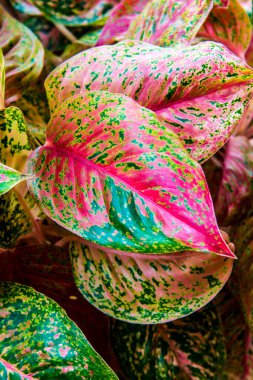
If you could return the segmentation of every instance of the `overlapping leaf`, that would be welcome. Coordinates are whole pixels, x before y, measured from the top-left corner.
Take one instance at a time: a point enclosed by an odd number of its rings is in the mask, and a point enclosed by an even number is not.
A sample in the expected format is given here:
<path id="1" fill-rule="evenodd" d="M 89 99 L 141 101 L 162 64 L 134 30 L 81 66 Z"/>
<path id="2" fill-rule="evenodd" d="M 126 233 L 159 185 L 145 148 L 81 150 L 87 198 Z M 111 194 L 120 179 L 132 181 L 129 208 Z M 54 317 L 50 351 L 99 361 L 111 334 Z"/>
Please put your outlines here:
<path id="1" fill-rule="evenodd" d="M 166 125 L 180 137 L 192 157 L 202 162 L 212 155 L 224 144 L 243 116 L 248 103 L 252 97 L 253 87 L 253 71 L 241 60 L 220 44 L 212 42 L 204 42 L 194 46 L 173 48 L 162 48 L 142 42 L 134 41 L 125 41 L 113 46 L 106 46 L 94 48 L 73 57 L 56 68 L 46 80 L 46 87 L 51 113 L 64 100 L 73 95 L 86 90 L 107 90 L 111 92 L 124 94 L 133 98 L 141 105 L 152 110 L 166 121 Z"/>
<path id="2" fill-rule="evenodd" d="M 12 17 L 0 6 L 0 47 L 3 52 L 5 61 L 6 83 L 6 104 L 9 104 L 19 98 L 24 87 L 28 84 L 32 84 L 33 81 L 37 79 L 41 72 L 43 65 L 44 49 L 37 37 L 25 26 Z"/>
<path id="3" fill-rule="evenodd" d="M 193 252 L 182 252 L 174 255 L 152 256 L 151 258 L 138 255 L 121 255 L 75 242 L 71 244 L 70 250 L 75 282 L 82 295 L 95 306 L 105 313 L 116 318 L 130 322 L 141 323 L 159 323 L 173 320 L 189 314 L 204 306 L 219 292 L 229 277 L 232 269 L 232 260 L 212 254 Z"/>
<path id="4" fill-rule="evenodd" d="M 58 23 L 70 26 L 85 26 L 94 24 L 99 25 L 103 24 L 108 16 L 110 11 L 113 6 L 117 4 L 117 0 L 93 0 L 89 1 L 85 0 L 72 1 L 62 0 L 53 0 L 49 2 L 48 0 L 31 0 L 32 3 L 43 13 L 45 17 L 56 23 Z"/>
<path id="5" fill-rule="evenodd" d="M 88 91 L 80 95 L 76 95 L 62 103 L 52 117 L 48 126 L 46 144 L 33 152 L 29 159 L 29 170 L 34 176 L 29 182 L 29 187 L 41 204 L 47 215 L 61 225 L 87 240 L 105 247 L 121 251 L 147 253 L 167 253 L 191 249 L 212 252 L 230 257 L 233 256 L 221 237 L 216 222 L 210 196 L 201 167 L 190 157 L 177 138 L 154 113 L 140 106 L 130 98 L 124 96 L 103 91 Z"/>
<path id="6" fill-rule="evenodd" d="M 30 379 L 54 379 L 58 378 L 65 379 L 76 379 L 93 378 L 98 380 L 103 379 L 117 379 L 116 375 L 112 371 L 90 345 L 81 331 L 67 316 L 65 311 L 52 300 L 37 292 L 33 289 L 29 287 L 12 283 L 6 283 L 2 282 L 0 285 L 0 300 L 1 304 L 0 317 L 1 334 L 0 349 L 1 354 L 0 361 L 0 373 L 4 376 L 0 378 Z"/>
<path id="7" fill-rule="evenodd" d="M 112 345 L 122 367 L 126 379 L 133 380 L 184 380 L 217 380 L 225 360 L 225 355 L 226 351 L 224 341 L 223 332 L 218 314 L 214 305 L 210 305 L 191 316 L 167 324 L 163 324 L 155 326 L 144 326 L 129 324 L 117 321 L 112 324 Z"/>
<path id="8" fill-rule="evenodd" d="M 38 215 L 39 211 L 34 200 L 28 192 L 27 186 L 24 181 L 15 187 L 15 189 L 0 197 L 0 212 L 3 223 L 1 224 L 0 235 L 0 247 L 12 247 L 19 236 L 28 232 L 31 228 L 31 215 Z M 24 172 L 26 161 L 28 156 L 32 150 L 29 143 L 27 133 L 26 126 L 22 112 L 17 107 L 10 107 L 0 111 L 0 162 L 9 167 L 20 172 Z M 17 181 L 22 180 L 24 177 L 19 174 L 17 175 Z"/>
<path id="9" fill-rule="evenodd" d="M 250 43 L 252 34 L 252 26 L 250 18 L 238 0 L 230 0 L 228 8 L 214 8 L 210 14 L 202 27 L 199 31 L 198 36 L 204 37 L 209 40 L 220 42 L 227 46 L 232 51 L 243 59 Z"/>
<path id="10" fill-rule="evenodd" d="M 234 221 L 235 218 L 245 216 L 248 210 L 248 206 L 252 199 L 253 161 L 253 149 L 246 137 L 242 136 L 238 136 L 236 137 L 232 136 L 226 145 L 225 149 L 223 165 L 222 177 L 217 196 L 215 200 L 215 207 L 216 215 L 220 223 L 224 226 L 230 224 Z"/>
<path id="11" fill-rule="evenodd" d="M 182 43 L 190 43 L 194 38 L 202 24 L 205 20 L 212 8 L 213 2 L 212 0 L 179 0 L 175 1 L 171 0 L 153 0 L 147 3 L 144 9 L 132 22 L 126 34 L 126 38 L 145 41 L 161 46 L 169 46 Z"/>

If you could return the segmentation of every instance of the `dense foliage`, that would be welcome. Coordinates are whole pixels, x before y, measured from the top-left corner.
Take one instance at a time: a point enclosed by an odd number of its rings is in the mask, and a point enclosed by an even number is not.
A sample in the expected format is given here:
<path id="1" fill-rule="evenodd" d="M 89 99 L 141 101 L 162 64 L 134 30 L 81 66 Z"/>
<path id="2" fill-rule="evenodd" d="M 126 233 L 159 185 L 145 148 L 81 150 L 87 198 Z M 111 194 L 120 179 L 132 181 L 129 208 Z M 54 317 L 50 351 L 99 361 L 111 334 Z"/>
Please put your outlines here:
<path id="1" fill-rule="evenodd" d="M 212 380 L 253 380 L 253 107 L 253 68 L 252 2 L 247 0 L 50 0 L 7 0 L 0 3 L 0 286 L 0 379 L 33 379 Z"/>

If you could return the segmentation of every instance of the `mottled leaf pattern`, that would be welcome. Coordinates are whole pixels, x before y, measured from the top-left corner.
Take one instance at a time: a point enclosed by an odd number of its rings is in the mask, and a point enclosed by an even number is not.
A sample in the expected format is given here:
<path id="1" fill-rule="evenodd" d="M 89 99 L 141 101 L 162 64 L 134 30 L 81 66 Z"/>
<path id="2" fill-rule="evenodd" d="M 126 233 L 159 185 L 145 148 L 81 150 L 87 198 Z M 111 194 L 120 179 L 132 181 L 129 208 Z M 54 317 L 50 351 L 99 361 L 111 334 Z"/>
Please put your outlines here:
<path id="1" fill-rule="evenodd" d="M 216 215 L 221 225 L 225 226 L 226 225 L 231 224 L 236 217 L 240 217 L 248 211 L 250 201 L 252 197 L 253 183 L 253 148 L 246 137 L 242 136 L 238 136 L 236 137 L 232 136 L 226 145 L 225 149 L 223 165 L 222 177 L 217 196 L 215 200 L 215 207 Z"/>
<path id="2" fill-rule="evenodd" d="M 36 6 L 35 7 L 31 0 L 10 0 L 10 2 L 17 12 L 23 13 L 23 14 L 31 16 L 41 16 L 42 14 Z"/>
<path id="3" fill-rule="evenodd" d="M 198 36 L 204 37 L 209 40 L 220 42 L 227 46 L 232 51 L 243 59 L 250 43 L 252 34 L 252 26 L 250 18 L 238 0 L 230 0 L 228 8 L 214 8 L 210 14 L 202 27 L 199 31 Z"/>
<path id="4" fill-rule="evenodd" d="M 110 44 L 114 42 L 124 38 L 129 27 L 131 23 L 136 17 L 143 9 L 148 2 L 148 0 L 121 0 L 119 4 L 114 7 L 103 29 L 100 37 L 97 42 L 97 46 L 108 44 Z"/>
<path id="5" fill-rule="evenodd" d="M 19 98 L 22 92 L 22 89 L 28 84 L 32 84 L 41 73 L 43 65 L 44 49 L 37 37 L 25 26 L 12 17 L 0 6 L 0 47 L 3 52 L 5 61 L 6 83 L 6 104 L 9 104 Z"/>
<path id="6" fill-rule="evenodd" d="M 126 34 L 125 38 L 146 41 L 161 46 L 169 46 L 182 43 L 189 43 L 193 40 L 202 24 L 205 20 L 212 8 L 213 2 L 212 0 L 158 0 L 153 0 L 148 2 L 145 8 L 132 22 Z"/>
<path id="7" fill-rule="evenodd" d="M 143 326 L 130 324 L 118 321 L 113 321 L 111 331 L 113 348 L 121 364 L 127 380 L 134 380 L 217 380 L 217 376 L 221 371 L 225 358 L 226 351 L 224 341 L 223 332 L 218 314 L 215 306 L 211 304 L 189 317 L 187 317 L 170 323 L 153 326 Z"/>
<path id="8" fill-rule="evenodd" d="M 52 300 L 37 292 L 32 288 L 22 285 L 0 282 L 0 300 L 1 304 L 0 317 L 1 334 L 0 349 L 2 359 L 16 367 L 27 376 L 21 379 L 31 379 L 36 378 L 48 380 L 51 379 L 109 379 L 117 379 L 116 375 L 112 371 L 90 345 L 81 331 L 67 316 L 66 312 L 57 304 Z"/>
<path id="9" fill-rule="evenodd" d="M 189 314 L 204 306 L 219 292 L 229 277 L 232 269 L 232 260 L 212 254 L 195 252 L 184 252 L 159 256 L 145 257 L 138 255 L 120 255 L 75 242 L 71 244 L 70 249 L 74 277 L 77 287 L 85 298 L 95 306 L 105 313 L 116 318 L 130 322 L 141 323 L 159 323 L 173 320 Z"/>
<path id="10" fill-rule="evenodd" d="M 38 216 L 39 210 L 34 199 L 28 192 L 26 182 L 22 182 L 14 188 L 15 189 L 0 197 L 0 213 L 3 222 L 0 229 L 0 246 L 5 248 L 13 246 L 17 238 L 31 229 L 31 220 L 30 213 Z M 27 158 L 29 154 L 32 150 L 28 139 L 26 126 L 22 112 L 17 107 L 10 107 L 0 111 L 0 162 L 22 173 L 24 172 Z M 30 210 L 27 214 L 27 206 L 29 206 Z"/>
<path id="11" fill-rule="evenodd" d="M 166 125 L 178 135 L 193 158 L 202 162 L 215 153 L 227 140 L 243 116 L 248 103 L 252 97 L 253 89 L 253 70 L 246 66 L 245 63 L 220 44 L 212 42 L 204 42 L 194 46 L 173 48 L 161 48 L 147 43 L 135 41 L 125 41 L 113 46 L 101 46 L 79 54 L 60 65 L 50 74 L 45 83 L 51 112 L 64 100 L 75 94 L 81 93 L 86 90 L 106 90 L 117 93 L 121 93 L 131 97 L 141 105 L 152 110 L 166 121 Z"/>
<path id="12" fill-rule="evenodd" d="M 58 223 L 78 235 L 92 242 L 119 251 L 149 253 L 168 253 L 193 249 L 201 251 L 208 251 L 230 257 L 234 257 L 220 235 L 215 218 L 211 199 L 201 167 L 190 157 L 177 138 L 153 112 L 140 106 L 130 98 L 124 96 L 103 91 L 88 91 L 80 95 L 76 95 L 62 103 L 52 117 L 48 126 L 46 144 L 33 152 L 29 158 L 29 171 L 35 176 L 29 181 L 29 187 L 41 204 L 46 214 Z"/>
<path id="13" fill-rule="evenodd" d="M 24 180 L 28 177 L 11 168 L 0 163 L 0 195 L 4 194 L 14 187 L 15 185 Z"/>
<path id="14" fill-rule="evenodd" d="M 54 22 L 70 26 L 85 26 L 94 24 L 99 25 L 103 24 L 108 16 L 110 11 L 113 6 L 117 4 L 117 0 L 77 0 L 73 1 L 63 0 L 30 0 L 45 16 L 47 18 Z"/>

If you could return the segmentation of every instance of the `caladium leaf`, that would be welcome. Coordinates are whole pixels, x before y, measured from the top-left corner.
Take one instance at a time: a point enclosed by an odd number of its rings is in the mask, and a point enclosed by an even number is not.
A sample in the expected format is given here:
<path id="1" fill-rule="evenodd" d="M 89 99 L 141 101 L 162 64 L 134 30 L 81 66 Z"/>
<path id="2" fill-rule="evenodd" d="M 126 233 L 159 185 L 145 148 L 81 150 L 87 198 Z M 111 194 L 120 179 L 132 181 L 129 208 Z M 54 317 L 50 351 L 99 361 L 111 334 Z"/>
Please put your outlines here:
<path id="1" fill-rule="evenodd" d="M 16 178 L 16 183 L 25 178 L 20 173 L 24 172 L 26 161 L 29 154 L 32 150 L 28 139 L 26 126 L 22 112 L 17 107 L 10 107 L 0 111 L 0 162 L 5 165 L 13 169 L 13 174 Z M 3 222 L 0 229 L 0 246 L 5 248 L 13 246 L 17 238 L 31 229 L 31 216 L 39 214 L 39 209 L 34 199 L 28 191 L 26 182 L 20 182 L 15 189 L 0 197 L 0 212 Z"/>
<path id="2" fill-rule="evenodd" d="M 238 0 L 230 0 L 229 5 L 226 9 L 222 8 L 214 8 L 201 28 L 198 33 L 198 36 L 203 37 L 209 40 L 220 42 L 227 46 L 232 51 L 243 59 L 250 44 L 252 33 L 252 26 L 250 18 Z"/>
<path id="3" fill-rule="evenodd" d="M 183 252 L 172 255 L 153 256 L 127 255 L 114 254 L 107 250 L 103 250 L 73 242 L 70 247 L 71 258 L 75 282 L 82 295 L 91 303 L 103 312 L 113 317 L 130 322 L 150 324 L 171 321 L 189 314 L 204 306 L 219 292 L 229 277 L 232 269 L 232 260 L 218 255 L 195 252 Z"/>
<path id="4" fill-rule="evenodd" d="M 32 84 L 38 77 L 42 71 L 43 65 L 44 49 L 37 37 L 24 25 L 13 18 L 0 6 L 0 47 L 3 52 L 5 61 L 6 81 L 6 103 L 7 105 L 16 100 L 20 97 L 23 88 L 28 84 Z"/>
<path id="5" fill-rule="evenodd" d="M 37 292 L 32 288 L 14 283 L 0 282 L 0 301 L 2 305 L 0 313 L 1 321 L 1 333 L 0 350 L 1 354 L 0 361 L 1 365 L 0 370 L 4 374 L 10 370 L 17 374 L 15 379 L 54 379 L 58 378 L 65 379 L 83 379 L 87 378 L 102 379 L 117 379 L 117 377 L 90 345 L 81 331 L 67 316 L 66 312 L 56 303 L 52 300 Z"/>
<path id="6" fill-rule="evenodd" d="M 87 90 L 107 90 L 111 92 L 124 94 L 133 98 L 141 105 L 152 110 L 166 121 L 166 125 L 178 135 L 193 158 L 202 162 L 215 153 L 227 140 L 243 116 L 253 93 L 253 70 L 222 45 L 212 42 L 204 42 L 194 46 L 171 48 L 161 48 L 147 43 L 135 41 L 125 41 L 112 46 L 103 46 L 94 48 L 79 54 L 60 65 L 50 74 L 45 83 L 50 107 L 52 114 L 60 103 L 69 97 Z"/>
<path id="7" fill-rule="evenodd" d="M 31 0 L 32 3 L 43 13 L 45 17 L 56 23 L 63 24 L 69 26 L 76 26 L 99 25 L 103 25 L 105 21 L 108 16 L 111 9 L 117 4 L 117 0 L 103 0 L 81 1 L 53 0 L 49 4 L 48 0 Z"/>
<path id="8" fill-rule="evenodd" d="M 118 321 L 113 321 L 111 331 L 111 340 L 115 353 L 119 360 L 126 379 L 137 380 L 163 380 L 167 379 L 174 380 L 184 379 L 191 380 L 216 380 L 221 372 L 225 359 L 226 350 L 222 327 L 220 321 L 215 305 L 211 304 L 191 316 L 170 323 L 153 326 L 145 326 L 131 324 Z"/>
<path id="9" fill-rule="evenodd" d="M 7 166 L 0 163 L 0 195 L 2 195 L 9 191 L 11 189 L 17 184 L 22 181 L 23 181 L 27 178 L 29 178 L 29 176 L 24 175 L 13 169 Z"/>
<path id="10" fill-rule="evenodd" d="M 215 200 L 215 210 L 217 218 L 221 225 L 223 226 L 231 224 L 235 219 L 244 216 L 248 210 L 248 205 L 252 197 L 253 183 L 253 148 L 246 137 L 242 136 L 232 136 L 227 143 L 225 147 L 222 176 L 217 196 Z"/>
<path id="11" fill-rule="evenodd" d="M 200 27 L 205 20 L 212 8 L 213 4 L 213 0 L 176 0 L 153 0 L 147 3 L 144 9 L 132 22 L 126 34 L 126 38 L 145 41 L 161 46 L 169 46 L 181 43 L 190 43 L 195 37 Z"/>
<path id="12" fill-rule="evenodd" d="M 108 248 L 115 249 L 119 252 L 164 253 L 191 250 L 208 251 L 230 257 L 234 257 L 220 235 L 216 222 L 211 199 L 201 167 L 191 158 L 181 144 L 175 133 L 166 128 L 165 124 L 152 111 L 140 106 L 129 97 L 104 91 L 88 91 L 80 95 L 76 95 L 62 103 L 51 118 L 47 131 L 47 141 L 45 145 L 35 150 L 29 157 L 29 173 L 33 174 L 33 178 L 28 181 L 29 187 L 39 201 L 48 216 L 64 227 L 85 239 Z"/>

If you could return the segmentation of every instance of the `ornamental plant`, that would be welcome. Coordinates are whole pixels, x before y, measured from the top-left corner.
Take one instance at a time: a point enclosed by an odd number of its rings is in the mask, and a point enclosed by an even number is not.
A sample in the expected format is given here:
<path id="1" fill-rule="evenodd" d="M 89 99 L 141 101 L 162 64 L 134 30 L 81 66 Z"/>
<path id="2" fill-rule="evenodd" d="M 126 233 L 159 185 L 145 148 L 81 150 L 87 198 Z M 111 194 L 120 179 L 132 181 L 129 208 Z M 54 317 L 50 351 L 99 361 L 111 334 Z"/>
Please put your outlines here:
<path id="1" fill-rule="evenodd" d="M 253 380 L 252 338 L 253 294 L 252 258 L 253 224 L 252 192 L 253 176 L 252 114 L 253 110 L 252 6 L 250 1 L 234 0 L 130 0 L 82 1 L 8 0 L 0 6 L 0 206 L 1 212 L 0 247 L 0 296 L 1 302 L 0 379 L 90 379 Z"/>

